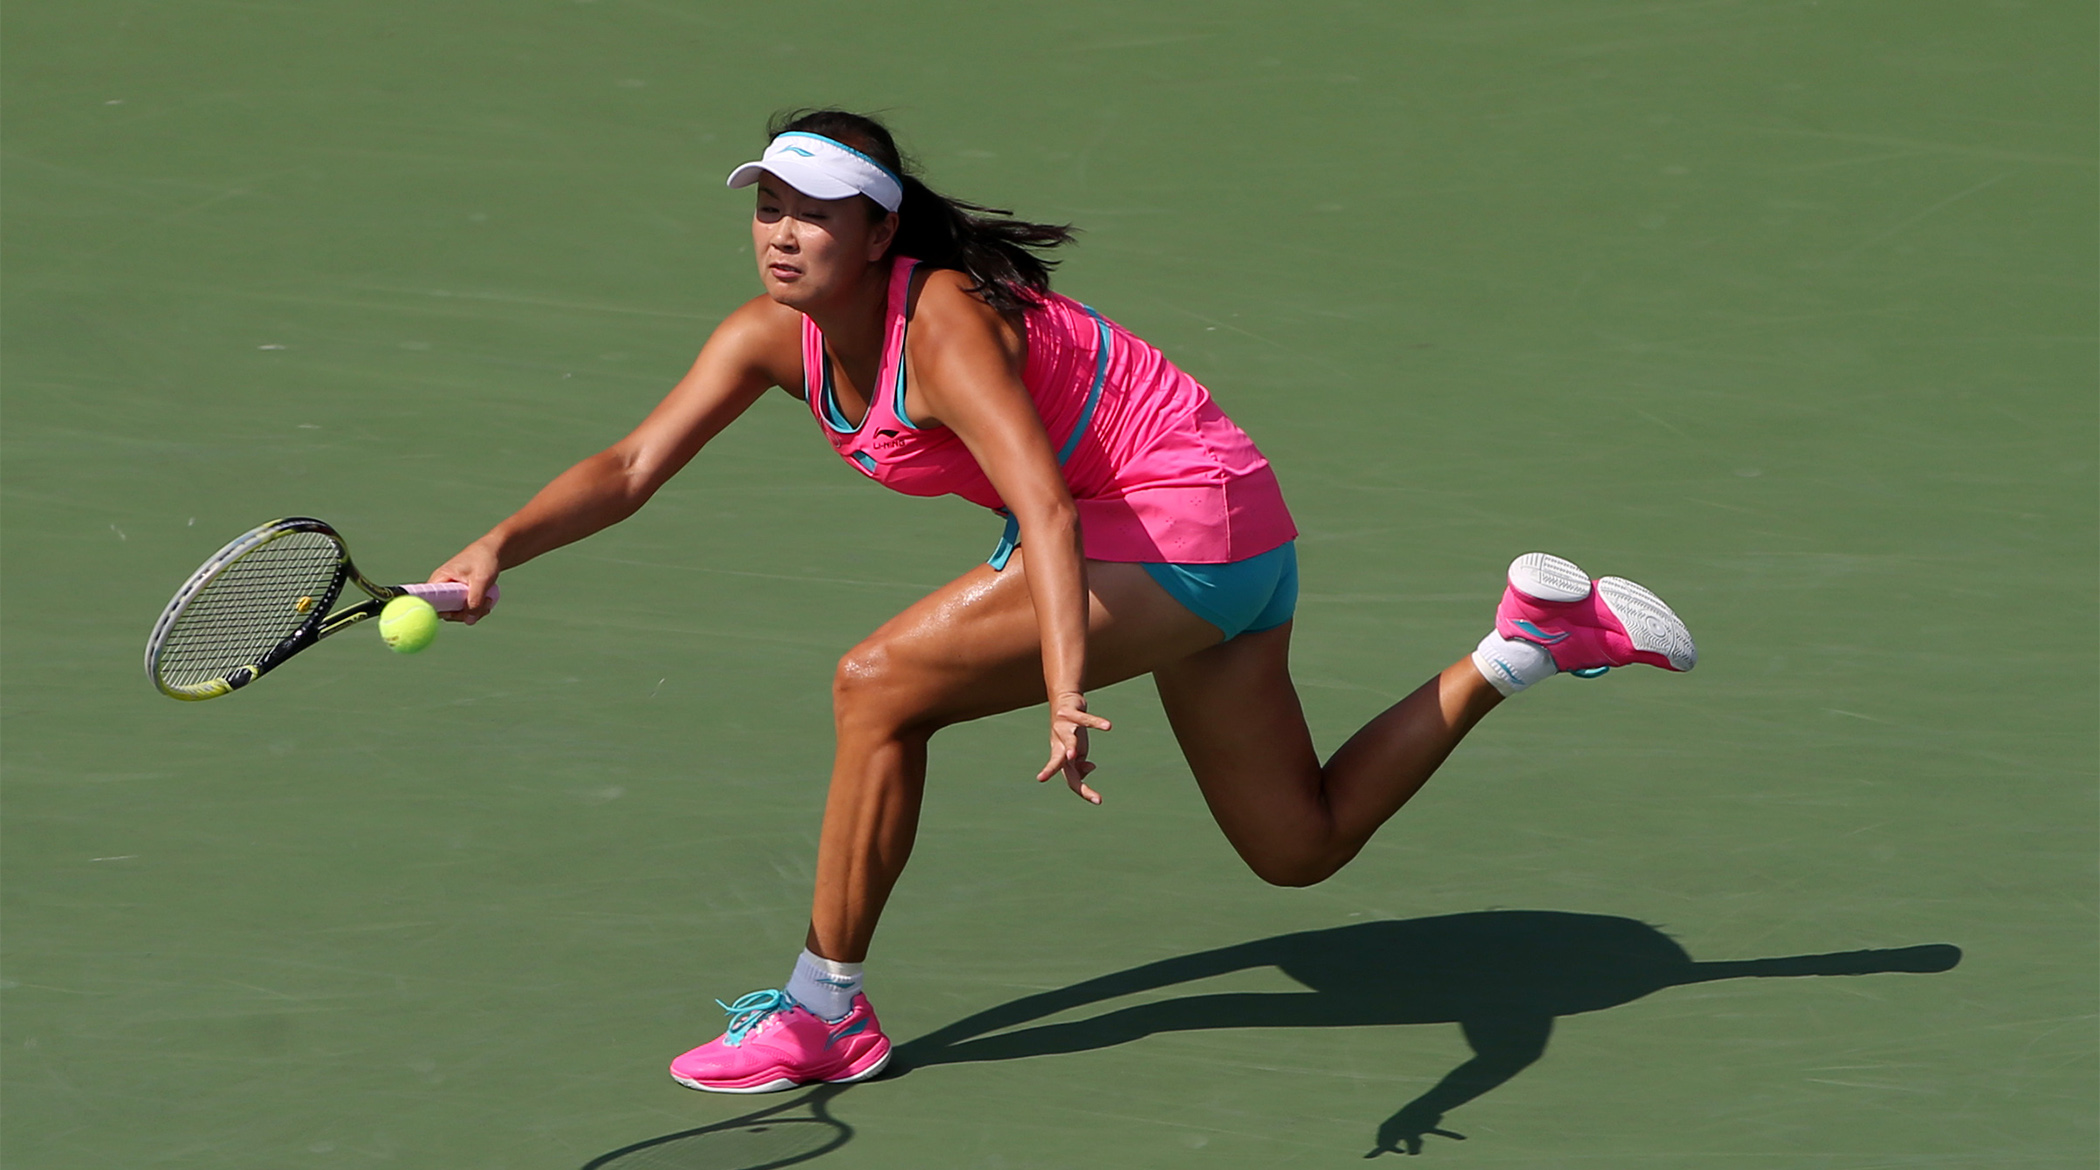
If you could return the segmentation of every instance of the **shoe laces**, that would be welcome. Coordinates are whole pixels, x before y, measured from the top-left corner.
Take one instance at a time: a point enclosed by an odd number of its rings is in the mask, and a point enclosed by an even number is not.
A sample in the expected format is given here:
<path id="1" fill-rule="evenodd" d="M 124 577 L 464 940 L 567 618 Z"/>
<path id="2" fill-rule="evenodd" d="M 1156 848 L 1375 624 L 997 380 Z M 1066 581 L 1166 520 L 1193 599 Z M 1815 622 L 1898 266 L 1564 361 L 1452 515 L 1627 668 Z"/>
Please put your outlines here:
<path id="1" fill-rule="evenodd" d="M 729 1014 L 730 1021 L 723 1040 L 731 1047 L 740 1045 L 745 1036 L 773 1014 L 798 1006 L 796 1001 L 783 990 L 769 989 L 748 993 L 732 1003 L 724 1004 L 718 998 L 715 1002 Z"/>

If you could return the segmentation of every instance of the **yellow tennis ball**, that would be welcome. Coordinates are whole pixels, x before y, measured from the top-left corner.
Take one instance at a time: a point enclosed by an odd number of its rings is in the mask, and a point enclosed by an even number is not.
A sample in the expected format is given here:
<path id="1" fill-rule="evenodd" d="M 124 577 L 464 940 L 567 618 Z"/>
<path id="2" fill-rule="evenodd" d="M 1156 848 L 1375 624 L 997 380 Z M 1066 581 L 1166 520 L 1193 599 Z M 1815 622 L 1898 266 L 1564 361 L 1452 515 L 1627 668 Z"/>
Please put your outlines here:
<path id="1" fill-rule="evenodd" d="M 388 647 L 398 653 L 415 653 L 425 648 L 436 638 L 440 620 L 430 603 L 419 597 L 404 595 L 390 600 L 381 612 L 378 622 L 380 635 Z"/>

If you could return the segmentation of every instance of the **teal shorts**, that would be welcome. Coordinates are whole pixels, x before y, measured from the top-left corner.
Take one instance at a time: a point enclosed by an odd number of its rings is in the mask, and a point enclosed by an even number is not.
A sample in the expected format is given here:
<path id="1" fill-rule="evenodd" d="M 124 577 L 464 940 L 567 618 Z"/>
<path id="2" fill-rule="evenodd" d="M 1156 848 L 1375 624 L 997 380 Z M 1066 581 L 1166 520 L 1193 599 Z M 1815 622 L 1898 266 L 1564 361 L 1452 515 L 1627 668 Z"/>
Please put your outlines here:
<path id="1" fill-rule="evenodd" d="M 1240 561 L 1218 564 L 1139 563 L 1183 607 L 1223 631 L 1226 641 L 1246 632 L 1256 632 L 1282 625 L 1293 617 L 1298 593 L 1298 573 L 1294 542 L 1287 542 L 1277 548 Z"/>
<path id="2" fill-rule="evenodd" d="M 1188 564 L 1157 562 L 1136 562 L 1183 607 L 1221 630 L 1228 641 L 1242 633 L 1257 632 L 1282 625 L 1293 617 L 1298 593 L 1298 574 L 1294 541 L 1241 561 L 1216 564 Z M 1007 514 L 1005 531 L 987 564 L 1002 572 L 1018 545 L 1019 524 Z"/>

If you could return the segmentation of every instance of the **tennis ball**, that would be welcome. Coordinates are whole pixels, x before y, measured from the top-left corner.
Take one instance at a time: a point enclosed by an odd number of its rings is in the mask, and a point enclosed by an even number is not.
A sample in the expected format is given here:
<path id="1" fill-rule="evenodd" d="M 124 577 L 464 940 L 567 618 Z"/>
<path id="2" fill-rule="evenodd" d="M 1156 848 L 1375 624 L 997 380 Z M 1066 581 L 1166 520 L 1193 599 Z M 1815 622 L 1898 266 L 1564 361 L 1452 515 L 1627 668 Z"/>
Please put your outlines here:
<path id="1" fill-rule="evenodd" d="M 415 653 L 427 647 L 435 639 L 439 624 L 437 613 L 430 603 L 419 597 L 404 595 L 390 600 L 381 612 L 378 623 L 380 635 L 389 648 L 398 653 Z"/>

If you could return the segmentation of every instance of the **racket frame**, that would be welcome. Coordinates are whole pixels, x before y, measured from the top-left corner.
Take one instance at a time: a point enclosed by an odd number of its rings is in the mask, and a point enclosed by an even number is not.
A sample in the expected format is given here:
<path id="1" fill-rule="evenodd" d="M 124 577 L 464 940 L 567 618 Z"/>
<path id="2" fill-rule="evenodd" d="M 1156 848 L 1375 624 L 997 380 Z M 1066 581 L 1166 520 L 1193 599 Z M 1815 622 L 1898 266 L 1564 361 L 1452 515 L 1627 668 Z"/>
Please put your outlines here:
<path id="1" fill-rule="evenodd" d="M 173 596 L 152 629 L 144 659 L 145 672 L 163 694 L 183 701 L 200 701 L 225 695 L 243 687 L 319 641 L 378 615 L 390 600 L 405 595 L 423 596 L 443 612 L 465 607 L 465 586 L 457 583 L 382 585 L 372 582 L 356 568 L 343 536 L 325 522 L 311 517 L 292 516 L 271 521 L 237 537 L 207 559 Z M 232 668 L 220 677 L 191 684 L 172 684 L 163 679 L 159 666 L 166 641 L 191 600 L 231 565 L 282 537 L 301 532 L 323 534 L 335 544 L 339 557 L 333 580 L 322 593 L 316 594 L 306 620 L 255 662 Z M 343 609 L 334 609 L 347 584 L 355 583 L 369 597 Z M 488 597 L 498 596 L 492 586 Z"/>

